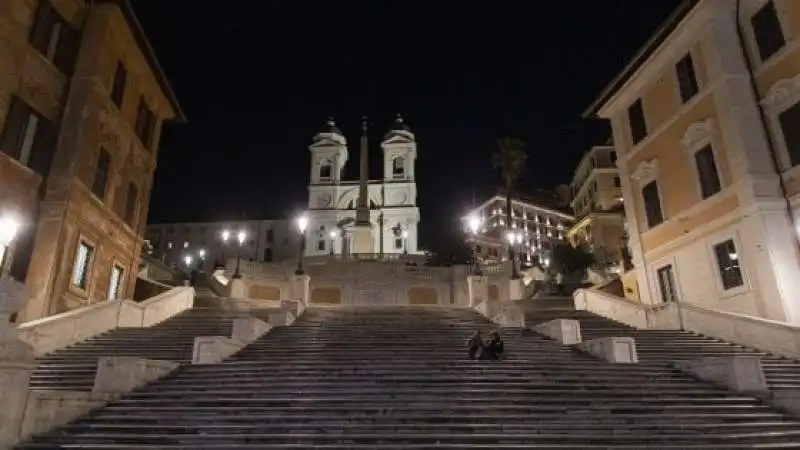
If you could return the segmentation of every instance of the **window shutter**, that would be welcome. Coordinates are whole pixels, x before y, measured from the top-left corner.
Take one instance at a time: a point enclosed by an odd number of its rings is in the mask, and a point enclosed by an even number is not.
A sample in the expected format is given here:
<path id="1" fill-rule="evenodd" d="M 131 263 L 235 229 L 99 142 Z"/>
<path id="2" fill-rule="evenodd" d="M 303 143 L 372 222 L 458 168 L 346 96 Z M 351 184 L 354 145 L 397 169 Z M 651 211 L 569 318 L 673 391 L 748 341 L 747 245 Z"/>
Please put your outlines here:
<path id="1" fill-rule="evenodd" d="M 2 134 L 0 134 L 0 151 L 14 158 L 18 158 L 24 132 L 25 123 L 30 112 L 28 105 L 18 97 L 13 96 L 6 117 L 4 121 Z"/>
<path id="2" fill-rule="evenodd" d="M 29 38 L 31 45 L 41 53 L 44 54 L 47 50 L 57 14 L 54 10 L 49 0 L 40 0 L 39 4 Z"/>
<path id="3" fill-rule="evenodd" d="M 66 23 L 61 28 L 58 47 L 54 57 L 54 64 L 60 71 L 69 77 L 73 75 L 78 57 L 78 51 L 80 47 L 81 33 Z"/>

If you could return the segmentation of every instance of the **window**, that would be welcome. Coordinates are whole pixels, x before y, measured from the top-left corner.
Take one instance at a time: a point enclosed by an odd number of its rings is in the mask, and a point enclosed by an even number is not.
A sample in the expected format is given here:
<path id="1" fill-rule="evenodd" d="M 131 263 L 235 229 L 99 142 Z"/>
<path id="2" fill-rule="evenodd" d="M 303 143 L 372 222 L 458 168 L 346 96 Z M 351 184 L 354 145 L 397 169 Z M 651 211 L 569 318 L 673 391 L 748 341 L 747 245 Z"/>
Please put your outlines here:
<path id="1" fill-rule="evenodd" d="M 699 91 L 698 84 L 691 54 L 690 53 L 685 56 L 677 63 L 676 68 L 681 99 L 685 103 L 692 99 Z"/>
<path id="2" fill-rule="evenodd" d="M 322 179 L 329 179 L 331 178 L 332 168 L 331 162 L 327 160 L 323 160 L 321 164 L 319 174 L 319 178 Z"/>
<path id="3" fill-rule="evenodd" d="M 96 165 L 94 177 L 91 189 L 93 194 L 101 200 L 104 200 L 106 191 L 111 158 L 109 153 L 104 149 L 101 148 L 99 152 L 97 164 Z"/>
<path id="4" fill-rule="evenodd" d="M 721 190 L 721 185 L 714 157 L 712 146 L 708 145 L 695 153 L 695 161 L 698 173 L 701 193 L 701 197 L 705 199 L 715 194 Z"/>
<path id="5" fill-rule="evenodd" d="M 632 140 L 634 145 L 635 145 L 642 141 L 647 135 L 647 127 L 643 109 L 642 101 L 640 98 L 630 106 L 628 112 Z"/>
<path id="6" fill-rule="evenodd" d="M 274 242 L 274 230 L 272 229 L 270 229 L 266 231 L 266 242 L 270 243 Z"/>
<path id="7" fill-rule="evenodd" d="M 661 204 L 657 181 L 652 181 L 642 188 L 642 193 L 645 211 L 646 220 L 648 227 L 652 228 L 663 222 L 663 213 L 661 208 Z"/>
<path id="8" fill-rule="evenodd" d="M 785 38 L 782 31 L 775 6 L 773 1 L 769 1 L 752 17 L 751 22 L 757 46 L 761 60 L 765 61 L 784 47 L 785 43 Z"/>
<path id="9" fill-rule="evenodd" d="M 111 271 L 109 283 L 108 294 L 108 300 L 112 300 L 116 299 L 120 293 L 120 288 L 123 282 L 124 276 L 124 270 L 121 266 L 114 264 Z"/>
<path id="10" fill-rule="evenodd" d="M 321 238 L 318 241 L 317 250 L 320 251 L 324 251 L 325 249 L 325 240 Z"/>
<path id="11" fill-rule="evenodd" d="M 405 165 L 405 161 L 403 157 L 397 157 L 392 160 L 392 172 L 394 178 L 400 178 L 404 176 Z"/>
<path id="12" fill-rule="evenodd" d="M 152 140 L 154 133 L 156 121 L 154 114 L 147 104 L 146 99 L 142 96 L 140 99 L 136 123 L 136 133 L 139 137 L 144 147 L 149 150 L 152 144 Z"/>
<path id="13" fill-rule="evenodd" d="M 610 154 L 610 160 L 612 165 L 615 165 L 617 160 L 617 154 L 615 151 L 611 151 Z"/>
<path id="14" fill-rule="evenodd" d="M 394 248 L 397 249 L 402 249 L 403 247 L 403 239 L 401 238 L 395 238 L 394 244 Z"/>
<path id="15" fill-rule="evenodd" d="M 71 282 L 72 285 L 77 288 L 85 291 L 88 285 L 89 271 L 92 259 L 94 248 L 85 242 L 80 240 L 77 250 L 72 273 Z"/>
<path id="16" fill-rule="evenodd" d="M 613 181 L 614 185 L 614 187 L 621 187 L 621 181 L 620 177 L 614 177 Z"/>
<path id="17" fill-rule="evenodd" d="M 4 127 L 0 139 L 0 150 L 41 175 L 46 180 L 54 157 L 58 139 L 58 129 L 44 117 L 39 115 L 18 97 L 13 97 L 4 123 Z"/>
<path id="18" fill-rule="evenodd" d="M 49 60 L 63 73 L 69 76 L 73 73 L 80 43 L 80 33 L 76 30 L 60 16 L 49 0 L 40 0 L 36 16 L 29 38 L 31 44 L 35 49 Z"/>
<path id="19" fill-rule="evenodd" d="M 800 164 L 800 103 L 797 103 L 781 113 L 778 118 L 786 146 L 790 163 L 792 167 L 796 166 Z"/>
<path id="20" fill-rule="evenodd" d="M 678 301 L 677 289 L 676 286 L 673 269 L 672 265 L 667 265 L 657 270 L 656 274 L 661 296 L 662 302 L 667 303 L 673 303 Z"/>
<path id="21" fill-rule="evenodd" d="M 270 248 L 268 248 L 264 250 L 264 262 L 272 262 L 273 258 L 273 250 Z"/>
<path id="22" fill-rule="evenodd" d="M 726 290 L 742 286 L 744 283 L 743 277 L 739 261 L 739 257 L 733 240 L 729 239 L 714 246 L 714 251 L 723 288 Z"/>
<path id="23" fill-rule="evenodd" d="M 128 183 L 128 188 L 125 206 L 124 219 L 133 229 L 136 229 L 137 221 L 136 213 L 137 209 L 138 195 L 138 189 L 136 185 L 132 182 Z"/>
<path id="24" fill-rule="evenodd" d="M 115 73 L 114 75 L 112 89 L 110 95 L 113 102 L 120 109 L 122 106 L 127 78 L 127 72 L 121 61 L 118 61 Z"/>

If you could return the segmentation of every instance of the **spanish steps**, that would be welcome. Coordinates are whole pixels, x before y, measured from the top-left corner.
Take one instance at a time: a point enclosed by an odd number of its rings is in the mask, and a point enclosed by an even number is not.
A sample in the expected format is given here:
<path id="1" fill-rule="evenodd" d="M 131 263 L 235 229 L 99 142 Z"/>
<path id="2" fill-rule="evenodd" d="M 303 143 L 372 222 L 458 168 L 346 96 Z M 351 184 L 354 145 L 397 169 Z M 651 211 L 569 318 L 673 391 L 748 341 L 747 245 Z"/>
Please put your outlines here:
<path id="1" fill-rule="evenodd" d="M 19 449 L 81 448 L 86 449 L 524 449 L 800 449 L 800 420 L 790 418 L 753 398 L 695 380 L 664 364 L 667 355 L 639 365 L 618 365 L 602 362 L 560 345 L 529 330 L 501 329 L 509 354 L 501 361 L 471 361 L 466 358 L 465 340 L 476 330 L 490 331 L 492 323 L 467 309 L 405 307 L 309 308 L 292 326 L 278 327 L 221 364 L 183 366 L 174 373 L 65 426 L 19 445 Z M 587 336 L 617 331 L 618 326 L 587 317 Z M 157 355 L 157 339 L 148 341 Z M 533 311 L 530 315 L 553 314 L 557 312 Z M 563 308 L 558 314 L 576 314 Z"/>

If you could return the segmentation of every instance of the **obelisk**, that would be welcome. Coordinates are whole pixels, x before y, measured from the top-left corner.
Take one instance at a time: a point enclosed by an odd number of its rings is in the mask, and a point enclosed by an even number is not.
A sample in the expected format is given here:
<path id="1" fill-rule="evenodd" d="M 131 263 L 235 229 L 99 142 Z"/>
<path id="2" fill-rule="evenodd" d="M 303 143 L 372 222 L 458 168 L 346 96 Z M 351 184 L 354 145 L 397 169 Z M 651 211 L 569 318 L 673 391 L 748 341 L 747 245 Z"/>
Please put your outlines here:
<path id="1" fill-rule="evenodd" d="M 362 130 L 360 154 L 360 163 L 359 194 L 355 221 L 352 234 L 353 244 L 353 252 L 358 254 L 367 255 L 374 254 L 374 240 L 372 234 L 372 226 L 370 218 L 370 212 L 368 192 L 368 130 L 367 119 L 365 116 L 362 121 Z"/>

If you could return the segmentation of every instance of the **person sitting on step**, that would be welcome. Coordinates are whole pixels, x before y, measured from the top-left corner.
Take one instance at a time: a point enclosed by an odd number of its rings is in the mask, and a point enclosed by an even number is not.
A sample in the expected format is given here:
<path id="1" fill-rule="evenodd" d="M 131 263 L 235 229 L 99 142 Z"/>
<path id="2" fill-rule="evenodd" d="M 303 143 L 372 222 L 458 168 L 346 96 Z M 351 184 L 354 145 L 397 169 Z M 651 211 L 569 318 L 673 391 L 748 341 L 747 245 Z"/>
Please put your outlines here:
<path id="1" fill-rule="evenodd" d="M 468 341 L 468 354 L 469 358 L 473 360 L 480 356 L 479 352 L 483 349 L 484 344 L 482 336 L 480 331 L 476 331 L 473 335 Z"/>
<path id="2" fill-rule="evenodd" d="M 495 360 L 499 360 L 502 356 L 504 352 L 504 342 L 500 336 L 499 332 L 494 331 L 489 335 L 489 339 L 484 345 L 481 354 L 481 359 Z"/>

